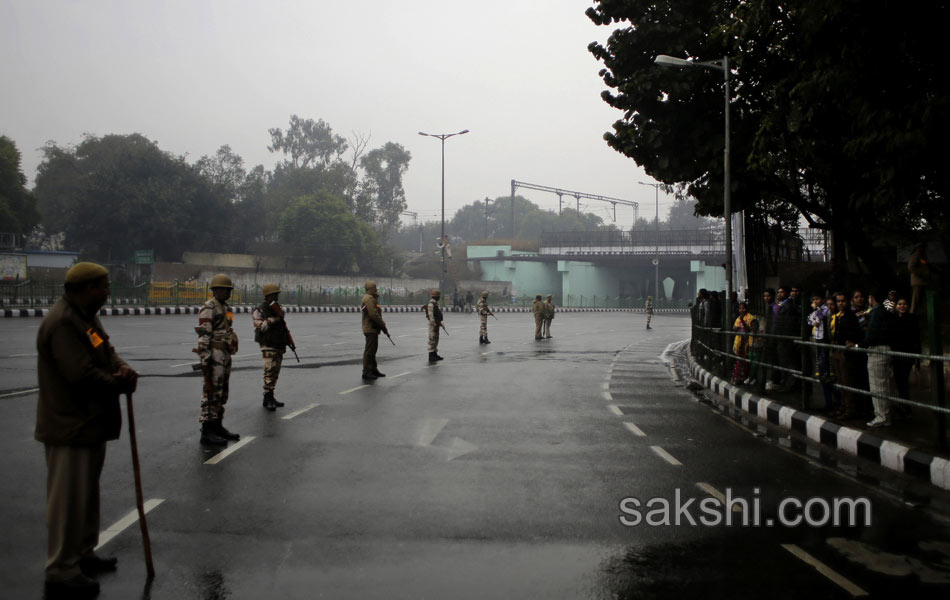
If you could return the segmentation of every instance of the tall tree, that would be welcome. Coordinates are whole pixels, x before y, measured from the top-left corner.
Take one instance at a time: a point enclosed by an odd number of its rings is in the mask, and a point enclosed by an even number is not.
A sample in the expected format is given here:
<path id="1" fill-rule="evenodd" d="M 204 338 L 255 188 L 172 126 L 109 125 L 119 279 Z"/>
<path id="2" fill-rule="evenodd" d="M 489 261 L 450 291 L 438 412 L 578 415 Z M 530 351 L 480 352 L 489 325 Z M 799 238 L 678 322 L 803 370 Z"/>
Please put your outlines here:
<path id="1" fill-rule="evenodd" d="M 285 159 L 290 166 L 304 168 L 319 165 L 327 166 L 341 159 L 348 147 L 346 139 L 333 133 L 331 126 L 322 120 L 302 119 L 295 114 L 290 116 L 290 123 L 286 132 L 279 128 L 270 128 L 271 144 L 268 148 L 271 152 L 280 152 L 289 158 Z"/>
<path id="2" fill-rule="evenodd" d="M 377 267 L 380 255 L 375 234 L 370 226 L 358 220 L 348 209 L 343 199 L 328 192 L 322 190 L 313 194 L 294 198 L 281 215 L 279 222 L 279 235 L 281 240 L 293 245 L 297 254 L 310 260 L 312 270 L 316 272 L 348 274 L 356 272 L 370 272 Z"/>
<path id="3" fill-rule="evenodd" d="M 212 250 L 228 247 L 231 237 L 228 198 L 215 192 L 215 188 L 190 164 L 161 150 L 156 143 L 139 134 L 98 136 L 87 135 L 75 148 L 62 148 L 51 142 L 44 149 L 44 160 L 39 166 L 35 190 L 49 230 L 65 232 L 67 247 L 78 249 L 88 256 L 107 261 L 126 261 L 138 249 L 153 248 L 158 259 L 180 261 L 182 250 Z"/>
<path id="4" fill-rule="evenodd" d="M 35 196 L 25 187 L 27 180 L 21 168 L 21 154 L 12 140 L 5 136 L 0 136 L 0 224 L 0 233 L 7 233 L 17 235 L 21 241 L 39 224 L 40 217 Z"/>
<path id="5" fill-rule="evenodd" d="M 360 164 L 365 174 L 359 195 L 373 208 L 372 221 L 375 221 L 384 237 L 388 237 L 390 232 L 397 227 L 400 215 L 406 208 L 405 192 L 403 188 L 403 177 L 408 168 L 412 156 L 404 147 L 397 143 L 387 142 L 383 147 L 372 150 L 360 159 Z"/>
<path id="6" fill-rule="evenodd" d="M 635 159 L 650 175 L 669 184 L 684 183 L 703 214 L 722 215 L 722 71 L 660 69 L 652 62 L 659 53 L 706 61 L 732 56 L 732 208 L 747 211 L 763 222 L 788 223 L 790 208 L 817 227 L 830 229 L 885 280 L 893 280 L 893 262 L 871 242 L 885 228 L 912 237 L 919 227 L 947 228 L 946 171 L 939 164 L 948 119 L 947 72 L 941 63 L 940 28 L 947 18 L 947 2 L 923 3 L 912 11 L 892 1 L 799 0 L 777 3 L 766 0 L 665 1 L 601 0 L 586 13 L 597 24 L 627 23 L 604 44 L 591 44 L 590 51 L 604 63 L 605 101 L 624 113 L 605 138 L 610 146 Z"/>

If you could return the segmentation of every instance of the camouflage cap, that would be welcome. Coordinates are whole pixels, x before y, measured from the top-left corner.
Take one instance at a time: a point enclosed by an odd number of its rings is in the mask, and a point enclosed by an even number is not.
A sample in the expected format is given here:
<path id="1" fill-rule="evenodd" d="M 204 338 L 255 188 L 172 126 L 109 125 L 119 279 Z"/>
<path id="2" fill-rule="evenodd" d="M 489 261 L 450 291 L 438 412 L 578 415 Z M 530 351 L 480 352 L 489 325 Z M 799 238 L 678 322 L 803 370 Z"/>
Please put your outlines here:
<path id="1" fill-rule="evenodd" d="M 488 291 L 484 291 L 481 293 L 481 297 L 484 298 L 488 298 L 489 294 L 489 292 Z"/>
<path id="2" fill-rule="evenodd" d="M 550 295 L 547 295 L 546 298 L 547 300 L 551 300 L 552 299 L 552 295 L 548 294 Z"/>
<path id="3" fill-rule="evenodd" d="M 96 280 L 102 277 L 108 277 L 109 271 L 101 265 L 91 262 L 78 262 L 68 269 L 65 276 L 65 283 L 69 283 L 73 284 L 84 283 Z"/>
<path id="4" fill-rule="evenodd" d="M 262 289 L 262 293 L 265 297 L 274 294 L 279 294 L 281 290 L 279 285 L 275 283 L 269 283 L 264 285 Z"/>
<path id="5" fill-rule="evenodd" d="M 442 295 L 441 294 L 440 290 L 436 289 L 433 289 L 431 295 L 434 298 L 438 298 Z"/>
<path id="6" fill-rule="evenodd" d="M 542 298 L 541 294 L 537 294 L 535 298 L 535 300 L 541 300 Z"/>

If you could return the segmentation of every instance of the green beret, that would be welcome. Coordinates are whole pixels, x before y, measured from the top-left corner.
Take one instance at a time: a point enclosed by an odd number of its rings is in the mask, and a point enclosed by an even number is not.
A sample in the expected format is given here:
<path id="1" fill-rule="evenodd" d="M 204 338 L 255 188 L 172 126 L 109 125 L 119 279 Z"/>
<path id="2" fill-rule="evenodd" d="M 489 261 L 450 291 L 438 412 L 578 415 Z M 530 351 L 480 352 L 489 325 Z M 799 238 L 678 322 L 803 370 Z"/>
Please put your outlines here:
<path id="1" fill-rule="evenodd" d="M 93 281 L 103 277 L 108 277 L 109 273 L 106 268 L 96 263 L 88 262 L 78 262 L 68 269 L 65 279 L 65 283 L 83 283 Z"/>

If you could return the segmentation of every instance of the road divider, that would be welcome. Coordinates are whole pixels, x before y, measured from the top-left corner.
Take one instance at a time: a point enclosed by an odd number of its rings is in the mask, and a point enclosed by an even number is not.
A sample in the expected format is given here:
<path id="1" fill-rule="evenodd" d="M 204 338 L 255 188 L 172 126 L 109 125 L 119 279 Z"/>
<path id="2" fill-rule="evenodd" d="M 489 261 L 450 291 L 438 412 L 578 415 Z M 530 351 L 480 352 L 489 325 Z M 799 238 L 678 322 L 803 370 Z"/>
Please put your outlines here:
<path id="1" fill-rule="evenodd" d="M 99 542 L 94 550 L 98 550 L 121 533 L 131 525 L 138 521 L 138 510 L 134 509 L 115 523 L 99 533 Z M 146 514 L 164 502 L 164 499 L 149 499 L 144 502 L 144 513 Z"/>

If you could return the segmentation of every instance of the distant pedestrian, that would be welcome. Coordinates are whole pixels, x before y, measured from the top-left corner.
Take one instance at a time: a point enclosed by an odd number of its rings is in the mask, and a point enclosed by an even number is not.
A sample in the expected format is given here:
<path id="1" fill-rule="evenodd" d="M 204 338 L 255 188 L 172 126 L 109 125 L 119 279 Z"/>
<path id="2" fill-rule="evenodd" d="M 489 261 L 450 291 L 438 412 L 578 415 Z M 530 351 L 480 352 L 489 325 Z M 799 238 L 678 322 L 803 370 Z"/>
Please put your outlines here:
<path id="1" fill-rule="evenodd" d="M 555 307 L 553 303 L 552 295 L 547 295 L 544 305 L 544 318 L 542 335 L 545 339 L 549 339 L 553 337 L 551 334 L 551 326 L 555 313 Z"/>
<path id="2" fill-rule="evenodd" d="M 646 323 L 646 330 L 652 330 L 651 323 L 653 315 L 653 296 L 648 296 L 645 303 Z"/>
<path id="3" fill-rule="evenodd" d="M 121 426 L 120 394 L 135 392 L 138 374 L 118 357 L 97 315 L 110 294 L 109 272 L 99 264 L 80 261 L 67 270 L 64 286 L 65 294 L 50 310 L 41 323 L 37 337 L 39 396 L 34 437 L 44 444 L 47 470 L 46 491 L 47 560 L 45 564 L 45 597 L 93 597 L 99 592 L 99 583 L 89 577 L 116 569 L 116 558 L 98 556 L 94 550 L 98 544 L 100 527 L 100 477 L 106 454 L 106 442 L 119 438 Z"/>
<path id="4" fill-rule="evenodd" d="M 232 292 L 233 286 L 231 278 L 223 274 L 213 276 L 210 287 L 213 295 L 201 308 L 198 314 L 199 325 L 194 329 L 198 335 L 198 345 L 194 350 L 200 358 L 203 377 L 203 386 L 199 421 L 202 425 L 200 444 L 224 446 L 230 440 L 238 440 L 240 436 L 227 430 L 222 423 L 229 394 L 229 384 L 232 362 L 232 355 L 238 351 L 238 338 L 233 329 L 233 314 L 227 302 Z"/>
<path id="5" fill-rule="evenodd" d="M 378 297 L 377 284 L 373 281 L 366 281 L 364 287 L 366 292 L 361 301 L 362 326 L 365 342 L 362 363 L 362 380 L 374 380 L 380 377 L 385 377 L 385 373 L 379 372 L 376 358 L 380 332 L 389 335 L 388 329 L 382 317 L 382 310 L 378 303 Z"/>
<path id="6" fill-rule="evenodd" d="M 878 292 L 869 294 L 868 299 L 869 311 L 867 332 L 860 346 L 877 352 L 868 355 L 867 362 L 869 381 L 869 387 L 872 397 L 874 417 L 866 426 L 873 427 L 886 427 L 891 425 L 890 401 L 883 397 L 889 395 L 889 390 L 891 363 L 889 355 L 879 353 L 890 351 L 893 338 L 892 322 L 894 318 L 877 299 L 887 297 L 884 293 Z"/>
<path id="7" fill-rule="evenodd" d="M 542 332 L 545 310 L 541 295 L 537 294 L 532 304 L 532 311 L 534 315 L 535 323 L 535 340 L 539 340 L 543 339 Z"/>
<path id="8" fill-rule="evenodd" d="M 280 291 L 278 284 L 270 283 L 263 286 L 264 302 L 254 310 L 252 316 L 255 338 L 261 349 L 263 360 L 263 407 L 271 411 L 284 406 L 284 402 L 279 402 L 275 396 L 276 384 L 281 370 L 282 360 L 287 348 L 295 349 L 295 345 L 285 320 L 285 312 L 278 302 Z"/>
<path id="9" fill-rule="evenodd" d="M 440 338 L 440 328 L 443 327 L 443 314 L 439 306 L 441 293 L 438 289 L 433 289 L 431 295 L 431 300 L 423 307 L 428 321 L 428 360 L 430 363 L 444 360 L 438 353 L 438 346 Z"/>
<path id="10" fill-rule="evenodd" d="M 749 341 L 750 339 L 748 335 L 735 335 L 733 343 L 733 352 L 738 359 L 735 364 L 733 371 L 732 383 L 737 385 L 748 378 L 750 371 L 749 363 L 745 360 L 740 360 L 748 358 Z M 733 331 L 743 334 L 748 334 L 752 333 L 752 324 L 755 318 L 752 314 L 748 312 L 748 305 L 744 302 L 738 303 L 738 315 L 732 327 Z"/>
<path id="11" fill-rule="evenodd" d="M 488 291 L 483 291 L 477 305 L 477 311 L 480 323 L 480 331 L 479 344 L 488 344 L 492 343 L 488 340 L 487 327 L 487 322 L 488 316 L 493 314 L 488 305 L 487 302 L 489 295 Z"/>
<path id="12" fill-rule="evenodd" d="M 466 311 L 471 312 L 473 308 L 474 296 L 472 291 L 468 290 L 466 294 Z"/>
<path id="13" fill-rule="evenodd" d="M 918 316 L 910 312 L 910 303 L 906 297 L 899 297 L 895 305 L 896 310 L 893 323 L 893 338 L 892 349 L 897 352 L 920 354 L 922 349 L 919 320 Z M 899 398 L 910 401 L 910 389 L 909 380 L 912 369 L 916 367 L 919 372 L 920 364 L 919 359 L 899 356 L 893 358 L 892 363 L 893 372 Z M 907 416 L 912 412 L 908 404 L 898 404 L 894 407 L 897 416 Z"/>

